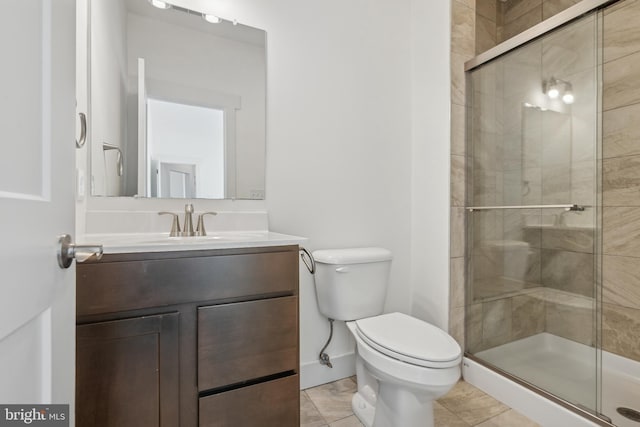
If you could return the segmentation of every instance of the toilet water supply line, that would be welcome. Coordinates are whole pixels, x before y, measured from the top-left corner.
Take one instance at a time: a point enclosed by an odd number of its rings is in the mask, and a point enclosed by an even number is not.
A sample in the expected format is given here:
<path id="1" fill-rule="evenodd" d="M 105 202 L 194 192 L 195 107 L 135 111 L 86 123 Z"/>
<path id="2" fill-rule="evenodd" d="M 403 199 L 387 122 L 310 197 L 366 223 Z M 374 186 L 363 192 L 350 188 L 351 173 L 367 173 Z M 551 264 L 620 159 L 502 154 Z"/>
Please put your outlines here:
<path id="1" fill-rule="evenodd" d="M 315 263 L 315 261 L 313 257 L 309 251 L 305 248 L 304 247 L 300 247 L 300 256 L 302 260 L 311 274 L 314 275 L 316 270 Z"/>
<path id="2" fill-rule="evenodd" d="M 325 352 L 331 341 L 333 336 L 333 325 L 334 319 L 329 318 L 330 332 L 328 340 L 320 351 L 319 356 L 318 355 L 320 364 L 332 368 L 332 364 L 330 360 L 330 356 Z M 310 274 L 315 275 L 316 268 L 314 259 L 310 252 L 304 247 L 300 247 L 300 257 L 310 273 Z"/>

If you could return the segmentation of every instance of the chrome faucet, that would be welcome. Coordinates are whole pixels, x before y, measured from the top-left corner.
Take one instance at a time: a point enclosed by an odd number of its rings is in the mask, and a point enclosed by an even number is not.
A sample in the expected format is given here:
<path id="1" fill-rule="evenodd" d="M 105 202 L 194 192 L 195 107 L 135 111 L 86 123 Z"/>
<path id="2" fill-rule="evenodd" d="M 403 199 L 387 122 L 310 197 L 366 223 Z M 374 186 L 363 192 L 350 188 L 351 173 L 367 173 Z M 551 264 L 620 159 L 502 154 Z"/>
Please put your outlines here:
<path id="1" fill-rule="evenodd" d="M 197 236 L 207 236 L 204 223 L 204 216 L 207 215 L 217 215 L 217 212 L 205 212 L 200 214 L 198 219 L 197 226 L 195 234 Z"/>
<path id="2" fill-rule="evenodd" d="M 199 215 L 195 232 L 193 228 L 193 217 L 194 209 L 193 204 L 185 204 L 184 228 L 181 230 L 179 218 L 178 214 L 163 211 L 158 213 L 160 215 L 172 215 L 173 219 L 170 233 L 170 237 L 182 237 L 203 236 L 207 236 L 204 223 L 204 215 L 217 215 L 217 212 L 204 212 Z"/>
<path id="3" fill-rule="evenodd" d="M 193 236 L 195 235 L 193 228 L 192 216 L 194 209 L 192 204 L 185 204 L 184 231 L 181 230 L 179 218 L 178 214 L 170 212 L 163 211 L 158 213 L 160 215 L 172 215 L 173 219 L 170 233 L 170 237 Z"/>
<path id="4" fill-rule="evenodd" d="M 193 228 L 193 224 L 192 215 L 194 211 L 193 204 L 185 204 L 184 226 L 182 234 L 180 235 L 190 237 L 195 235 Z"/>
<path id="5" fill-rule="evenodd" d="M 162 211 L 157 214 L 160 215 L 172 215 L 173 219 L 172 220 L 172 224 L 170 233 L 170 237 L 178 237 L 182 235 L 178 215 L 174 213 Z"/>

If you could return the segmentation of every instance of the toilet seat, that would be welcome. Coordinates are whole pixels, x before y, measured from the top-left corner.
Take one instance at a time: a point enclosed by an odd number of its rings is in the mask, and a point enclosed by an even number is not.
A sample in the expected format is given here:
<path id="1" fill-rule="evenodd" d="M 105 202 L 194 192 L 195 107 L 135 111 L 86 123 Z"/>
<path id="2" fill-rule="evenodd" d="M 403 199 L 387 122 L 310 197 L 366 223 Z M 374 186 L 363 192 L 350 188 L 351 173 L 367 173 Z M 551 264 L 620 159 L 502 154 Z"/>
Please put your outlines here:
<path id="1" fill-rule="evenodd" d="M 383 354 L 395 359 L 415 365 L 430 368 L 449 368 L 458 365 L 461 359 L 461 349 L 455 340 L 445 332 L 435 326 L 402 313 L 390 313 L 355 321 L 357 335 L 371 347 Z"/>

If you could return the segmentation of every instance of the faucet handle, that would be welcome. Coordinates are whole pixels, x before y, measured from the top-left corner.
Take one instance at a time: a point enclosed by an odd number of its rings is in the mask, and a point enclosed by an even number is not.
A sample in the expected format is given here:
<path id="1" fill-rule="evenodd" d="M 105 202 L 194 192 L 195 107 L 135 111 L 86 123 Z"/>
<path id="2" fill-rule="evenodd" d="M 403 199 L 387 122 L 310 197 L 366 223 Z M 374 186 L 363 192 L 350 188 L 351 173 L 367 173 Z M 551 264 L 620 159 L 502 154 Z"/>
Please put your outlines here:
<path id="1" fill-rule="evenodd" d="M 196 235 L 193 229 L 193 224 L 192 215 L 194 211 L 193 204 L 189 203 L 185 204 L 185 208 L 184 223 L 183 222 L 184 231 L 180 234 L 183 236 L 192 236 Z"/>
<path id="2" fill-rule="evenodd" d="M 217 212 L 205 212 L 200 214 L 198 219 L 197 226 L 195 234 L 197 236 L 206 236 L 206 232 L 204 223 L 204 219 L 203 219 L 205 215 L 217 215 Z"/>
<path id="3" fill-rule="evenodd" d="M 164 212 L 159 212 L 158 215 L 172 215 L 173 217 L 170 234 L 170 237 L 176 237 L 180 236 L 181 228 L 180 229 L 179 219 L 178 215 L 174 213 L 170 212 L 166 212 L 162 211 Z"/>

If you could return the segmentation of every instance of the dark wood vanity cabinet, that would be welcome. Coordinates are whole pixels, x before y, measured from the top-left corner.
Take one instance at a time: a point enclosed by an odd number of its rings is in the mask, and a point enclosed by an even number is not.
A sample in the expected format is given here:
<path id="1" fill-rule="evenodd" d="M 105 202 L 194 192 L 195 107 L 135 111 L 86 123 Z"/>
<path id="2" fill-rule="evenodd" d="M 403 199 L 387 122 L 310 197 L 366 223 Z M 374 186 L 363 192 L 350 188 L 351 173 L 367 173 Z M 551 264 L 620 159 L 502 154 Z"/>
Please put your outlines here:
<path id="1" fill-rule="evenodd" d="M 201 398 L 199 403 L 200 407 L 200 427 L 255 426 L 266 427 L 299 426 L 299 382 L 296 376 L 289 376 L 270 381 L 251 385 L 226 392 Z"/>
<path id="2" fill-rule="evenodd" d="M 76 422 L 77 427 L 118 426 L 246 427 L 253 426 L 295 427 L 299 426 L 298 245 L 262 248 L 105 255 L 101 261 L 77 264 L 77 331 Z"/>
<path id="3" fill-rule="evenodd" d="M 87 324 L 77 326 L 76 403 L 76 425 L 81 426 L 94 426 L 109 425 L 127 427 L 166 425 L 179 425 L 179 381 L 179 317 L 178 313 L 165 314 Z"/>

